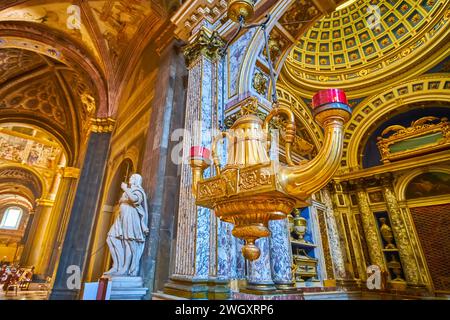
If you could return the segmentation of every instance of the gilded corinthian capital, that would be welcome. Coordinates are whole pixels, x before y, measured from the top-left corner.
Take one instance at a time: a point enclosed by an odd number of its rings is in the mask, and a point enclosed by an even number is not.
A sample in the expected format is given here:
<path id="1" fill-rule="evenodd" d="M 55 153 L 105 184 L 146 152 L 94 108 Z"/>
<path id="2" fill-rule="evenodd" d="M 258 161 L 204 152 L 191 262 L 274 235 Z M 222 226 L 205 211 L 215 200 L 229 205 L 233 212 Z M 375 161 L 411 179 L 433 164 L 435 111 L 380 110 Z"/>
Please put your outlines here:
<path id="1" fill-rule="evenodd" d="M 225 46 L 225 42 L 215 30 L 210 36 L 208 32 L 203 29 L 201 29 L 198 34 L 194 41 L 190 44 L 184 47 L 183 51 L 186 59 L 186 64 L 189 66 L 200 56 L 202 55 L 212 60 L 220 59 L 220 49 Z"/>

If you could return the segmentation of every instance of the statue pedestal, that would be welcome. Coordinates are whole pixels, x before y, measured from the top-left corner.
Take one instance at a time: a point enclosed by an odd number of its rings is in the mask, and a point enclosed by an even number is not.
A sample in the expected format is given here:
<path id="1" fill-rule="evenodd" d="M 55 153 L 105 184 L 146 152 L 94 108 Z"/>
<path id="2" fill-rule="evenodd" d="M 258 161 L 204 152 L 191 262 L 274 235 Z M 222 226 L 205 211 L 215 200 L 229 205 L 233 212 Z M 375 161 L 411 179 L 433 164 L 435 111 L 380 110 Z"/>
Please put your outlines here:
<path id="1" fill-rule="evenodd" d="M 147 293 L 148 289 L 143 286 L 143 279 L 140 277 L 126 277 L 116 276 L 118 277 L 112 276 L 114 277 L 108 277 L 111 283 L 111 295 L 110 300 L 142 300 Z"/>

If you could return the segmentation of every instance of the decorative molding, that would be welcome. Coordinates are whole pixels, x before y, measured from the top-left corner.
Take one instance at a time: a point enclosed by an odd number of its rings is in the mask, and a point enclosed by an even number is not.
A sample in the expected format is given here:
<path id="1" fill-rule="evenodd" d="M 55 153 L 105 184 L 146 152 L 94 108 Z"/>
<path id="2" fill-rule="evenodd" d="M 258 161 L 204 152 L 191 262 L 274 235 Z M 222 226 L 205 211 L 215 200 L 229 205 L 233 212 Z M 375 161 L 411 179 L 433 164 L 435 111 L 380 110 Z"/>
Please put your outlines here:
<path id="1" fill-rule="evenodd" d="M 65 178 L 69 178 L 78 179 L 80 176 L 80 170 L 79 168 L 71 167 L 66 167 L 62 168 L 62 176 Z"/>
<path id="2" fill-rule="evenodd" d="M 175 34 L 181 39 L 187 41 L 193 32 L 194 28 L 200 25 L 204 25 L 206 24 L 213 25 L 225 14 L 227 7 L 227 0 L 186 0 L 183 4 L 170 20 L 176 25 Z"/>
<path id="3" fill-rule="evenodd" d="M 393 187 L 393 177 L 390 173 L 381 177 L 382 189 L 387 206 L 392 227 L 402 263 L 407 282 L 416 285 L 420 284 L 419 270 L 408 234 L 405 226 L 397 199 Z"/>
<path id="4" fill-rule="evenodd" d="M 54 200 L 44 199 L 37 199 L 36 202 L 37 206 L 46 207 L 51 207 L 53 206 L 55 202 Z"/>
<path id="5" fill-rule="evenodd" d="M 117 121 L 111 118 L 92 118 L 91 121 L 90 131 L 96 133 L 110 133 L 114 130 L 116 122 Z"/>
<path id="6" fill-rule="evenodd" d="M 358 170 L 359 166 L 361 142 L 374 123 L 390 112 L 397 109 L 401 106 L 416 103 L 424 103 L 428 101 L 448 101 L 450 98 L 450 82 L 448 82 L 448 74 L 435 74 L 431 75 L 426 75 L 406 82 L 398 83 L 397 85 L 367 98 L 358 105 L 353 112 L 351 120 L 347 123 L 345 128 L 343 157 L 341 161 L 342 167 L 339 173 L 341 174 L 353 171 Z"/>

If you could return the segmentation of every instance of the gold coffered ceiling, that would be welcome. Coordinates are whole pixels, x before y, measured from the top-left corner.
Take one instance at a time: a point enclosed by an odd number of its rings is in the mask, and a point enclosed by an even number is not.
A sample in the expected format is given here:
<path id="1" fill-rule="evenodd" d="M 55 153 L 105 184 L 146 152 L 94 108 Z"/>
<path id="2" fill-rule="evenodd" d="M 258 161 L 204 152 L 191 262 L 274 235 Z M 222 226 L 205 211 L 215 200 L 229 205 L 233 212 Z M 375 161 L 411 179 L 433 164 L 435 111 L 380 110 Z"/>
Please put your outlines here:
<path id="1" fill-rule="evenodd" d="M 374 0 L 370 1 L 358 0 L 343 5 L 336 11 L 317 22 L 298 42 L 287 58 L 282 74 L 282 79 L 300 89 L 301 95 L 308 96 L 318 89 L 332 86 L 344 88 L 348 91 L 366 88 L 372 85 L 378 87 L 389 84 L 385 77 L 393 78 L 416 72 L 423 72 L 428 66 L 423 62 L 434 54 L 440 58 L 448 52 L 449 24 L 449 1 L 425 0 L 416 1 L 410 0 L 388 0 L 384 1 Z M 380 16 L 379 23 L 373 23 L 370 16 L 379 11 Z"/>

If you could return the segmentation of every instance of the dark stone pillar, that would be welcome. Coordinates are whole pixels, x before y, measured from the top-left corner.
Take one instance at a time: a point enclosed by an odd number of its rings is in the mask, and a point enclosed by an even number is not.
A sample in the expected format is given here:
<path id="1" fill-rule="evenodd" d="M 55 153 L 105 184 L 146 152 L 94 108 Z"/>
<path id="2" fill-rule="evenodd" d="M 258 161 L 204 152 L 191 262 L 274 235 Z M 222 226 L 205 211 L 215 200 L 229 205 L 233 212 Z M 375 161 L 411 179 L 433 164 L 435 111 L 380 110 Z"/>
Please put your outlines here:
<path id="1" fill-rule="evenodd" d="M 161 290 L 169 277 L 172 244 L 175 240 L 174 227 L 178 205 L 179 186 L 178 167 L 171 159 L 172 149 L 179 141 L 171 141 L 171 134 L 175 129 L 183 128 L 187 75 L 184 58 L 180 51 L 179 43 L 174 43 L 161 53 L 161 60 L 159 64 L 159 71 L 155 90 L 156 94 L 152 104 L 153 108 L 145 145 L 145 151 L 142 166 L 143 185 L 148 194 L 149 208 L 150 234 L 142 257 L 140 272 L 144 280 L 144 286 L 149 288 L 147 299 L 151 299 L 151 293 Z"/>
<path id="2" fill-rule="evenodd" d="M 89 140 L 85 158 L 78 185 L 65 236 L 54 284 L 50 297 L 51 300 L 73 300 L 79 298 L 81 288 L 69 289 L 68 284 L 69 277 L 74 273 L 67 273 L 69 266 L 77 266 L 81 272 L 80 279 L 82 283 L 89 251 L 91 235 L 94 229 L 95 220 L 99 198 L 101 193 L 109 149 L 111 132 L 99 133 L 103 130 L 96 130 L 100 132 L 92 132 Z"/>

